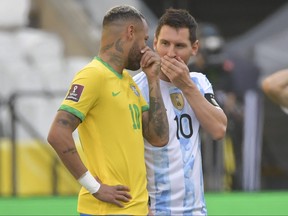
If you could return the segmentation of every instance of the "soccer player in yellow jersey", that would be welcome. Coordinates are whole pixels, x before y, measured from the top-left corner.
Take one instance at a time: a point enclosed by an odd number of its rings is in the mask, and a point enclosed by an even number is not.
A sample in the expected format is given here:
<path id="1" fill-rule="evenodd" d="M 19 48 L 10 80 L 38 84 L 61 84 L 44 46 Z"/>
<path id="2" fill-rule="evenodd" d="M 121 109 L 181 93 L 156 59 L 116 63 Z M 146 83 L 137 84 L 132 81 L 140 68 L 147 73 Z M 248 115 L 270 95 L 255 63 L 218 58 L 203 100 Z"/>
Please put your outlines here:
<path id="1" fill-rule="evenodd" d="M 167 144 L 169 137 L 167 116 L 159 86 L 160 57 L 145 44 L 148 38 L 148 26 L 146 21 L 139 11 L 128 5 L 113 7 L 104 16 L 100 50 L 98 56 L 76 74 L 51 126 L 47 139 L 71 174 L 77 179 L 82 186 L 78 201 L 78 212 L 82 215 L 148 215 L 148 194 L 146 188 L 146 172 L 144 158 L 144 144 L 143 137 L 156 146 L 161 147 Z M 137 86 L 129 74 L 125 69 L 137 70 L 141 67 L 146 74 L 149 84 L 150 99 L 149 106 L 142 96 Z M 78 154 L 72 134 L 77 127 L 85 159 L 84 163 Z"/>

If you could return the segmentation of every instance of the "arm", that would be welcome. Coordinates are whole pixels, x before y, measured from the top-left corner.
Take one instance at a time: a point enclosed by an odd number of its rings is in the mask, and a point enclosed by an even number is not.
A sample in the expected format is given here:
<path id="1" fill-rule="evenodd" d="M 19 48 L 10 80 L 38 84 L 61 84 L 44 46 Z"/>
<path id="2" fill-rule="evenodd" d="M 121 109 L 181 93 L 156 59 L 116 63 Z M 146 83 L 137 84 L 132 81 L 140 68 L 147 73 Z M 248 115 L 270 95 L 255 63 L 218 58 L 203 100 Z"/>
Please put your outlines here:
<path id="1" fill-rule="evenodd" d="M 58 111 L 54 121 L 51 126 L 47 139 L 49 143 L 57 153 L 63 163 L 73 176 L 80 182 L 85 182 L 85 176 L 88 170 L 83 163 L 77 151 L 74 140 L 72 135 L 73 131 L 77 128 L 80 123 L 80 119 L 73 115 L 65 111 Z M 132 198 L 127 192 L 129 191 L 128 187 L 120 185 L 114 186 L 109 186 L 101 183 L 101 181 L 95 177 L 94 178 L 98 180 L 98 183 L 93 180 L 89 179 L 88 188 L 94 188 L 96 187 L 100 189 L 92 195 L 102 201 L 107 202 L 123 207 L 120 201 L 127 202 Z M 87 184 L 82 186 L 87 188 Z M 100 182 L 100 188 L 98 187 Z"/>
<path id="2" fill-rule="evenodd" d="M 263 79 L 261 83 L 261 87 L 263 91 L 271 101 L 284 107 L 288 107 L 288 69 L 284 69 L 276 72 L 268 76 L 264 79 Z"/>
<path id="3" fill-rule="evenodd" d="M 142 117 L 143 127 L 143 134 L 146 140 L 153 145 L 159 147 L 163 146 L 167 144 L 169 140 L 169 132 L 168 121 L 164 104 L 160 88 L 159 74 L 160 70 L 160 57 L 154 52 L 150 48 L 146 47 L 143 51 L 144 52 L 143 56 L 141 60 L 141 66 L 147 77 L 149 88 L 149 102 L 150 100 L 149 107 L 150 107 L 148 111 L 143 113 Z"/>
<path id="4" fill-rule="evenodd" d="M 203 129 L 211 135 L 214 140 L 218 140 L 223 138 L 225 136 L 227 124 L 227 118 L 224 112 L 220 109 L 210 103 L 200 92 L 195 84 L 190 78 L 189 74 L 189 70 L 187 66 L 184 61 L 179 58 L 171 58 L 167 56 L 163 56 L 161 63 L 161 68 L 164 74 L 169 78 L 171 82 L 181 90 L 193 110 Z"/>
<path id="5" fill-rule="evenodd" d="M 58 155 L 61 160 L 70 172 L 75 178 L 75 179 L 79 179 L 87 170 L 87 169 L 82 162 L 76 148 L 72 134 L 75 129 L 77 128 L 80 123 L 80 119 L 73 115 L 67 112 L 63 111 L 58 111 L 53 123 L 52 124 L 47 139 L 49 143 L 54 149 Z"/>

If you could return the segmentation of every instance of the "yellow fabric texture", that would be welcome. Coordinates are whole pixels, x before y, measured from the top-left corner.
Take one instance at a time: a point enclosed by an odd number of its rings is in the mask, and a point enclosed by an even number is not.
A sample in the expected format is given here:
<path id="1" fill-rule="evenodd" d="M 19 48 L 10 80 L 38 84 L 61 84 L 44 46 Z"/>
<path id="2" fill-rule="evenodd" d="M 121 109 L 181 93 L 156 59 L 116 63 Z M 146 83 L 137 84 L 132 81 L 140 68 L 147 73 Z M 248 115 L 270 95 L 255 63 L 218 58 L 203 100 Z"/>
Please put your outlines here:
<path id="1" fill-rule="evenodd" d="M 93 214 L 125 214 L 142 215 L 147 214 L 147 210 L 148 194 L 146 190 L 146 172 L 144 158 L 144 146 L 142 132 L 142 111 L 148 109 L 148 105 L 142 96 L 137 86 L 128 72 L 124 70 L 122 75 L 118 74 L 107 64 L 97 57 L 89 64 L 77 73 L 66 96 L 60 108 L 78 116 L 82 121 L 78 128 L 80 140 L 84 154 L 86 166 L 93 175 L 98 177 L 104 184 L 111 185 L 125 185 L 129 187 L 132 198 L 130 202 L 124 204 L 124 208 L 120 208 L 115 205 L 109 204 L 98 200 L 88 193 L 86 189 L 82 188 L 79 194 L 78 205 L 78 210 L 80 213 Z"/>

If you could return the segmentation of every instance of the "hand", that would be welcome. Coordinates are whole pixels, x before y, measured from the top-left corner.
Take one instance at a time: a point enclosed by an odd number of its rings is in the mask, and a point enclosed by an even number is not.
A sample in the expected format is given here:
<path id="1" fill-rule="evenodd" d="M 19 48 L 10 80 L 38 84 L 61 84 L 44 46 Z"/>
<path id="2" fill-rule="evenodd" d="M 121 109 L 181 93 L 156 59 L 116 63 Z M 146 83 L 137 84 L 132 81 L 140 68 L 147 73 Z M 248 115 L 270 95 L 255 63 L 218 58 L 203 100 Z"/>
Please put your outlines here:
<path id="1" fill-rule="evenodd" d="M 168 78 L 174 85 L 180 89 L 186 86 L 192 82 L 189 75 L 189 71 L 188 67 L 184 61 L 179 57 L 174 58 L 168 57 L 167 55 L 161 58 L 161 70 Z"/>
<path id="2" fill-rule="evenodd" d="M 159 77 L 160 71 L 160 64 L 161 60 L 158 54 L 150 49 L 147 45 L 141 52 L 143 53 L 143 55 L 141 59 L 140 64 L 143 70 L 147 76 L 147 78 L 152 78 Z"/>
<path id="3" fill-rule="evenodd" d="M 122 185 L 110 186 L 103 184 L 102 183 L 98 191 L 99 192 L 94 193 L 93 196 L 98 199 L 104 202 L 106 202 L 117 205 L 117 206 L 121 208 L 125 206 L 120 202 L 129 202 L 132 197 L 131 196 L 128 192 L 130 191 L 128 187 Z"/>

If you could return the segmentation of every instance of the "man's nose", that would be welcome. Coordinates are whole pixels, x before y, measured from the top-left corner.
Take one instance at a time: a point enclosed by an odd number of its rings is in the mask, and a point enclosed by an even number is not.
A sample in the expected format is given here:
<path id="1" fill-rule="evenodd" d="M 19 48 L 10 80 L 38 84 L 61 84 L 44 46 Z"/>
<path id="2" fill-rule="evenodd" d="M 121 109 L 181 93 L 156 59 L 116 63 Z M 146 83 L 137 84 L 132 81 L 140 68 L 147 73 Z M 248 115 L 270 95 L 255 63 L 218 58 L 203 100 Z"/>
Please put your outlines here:
<path id="1" fill-rule="evenodd" d="M 176 57 L 176 53 L 174 47 L 175 46 L 170 46 L 168 50 L 168 51 L 167 55 L 172 58 L 175 58 Z"/>

